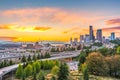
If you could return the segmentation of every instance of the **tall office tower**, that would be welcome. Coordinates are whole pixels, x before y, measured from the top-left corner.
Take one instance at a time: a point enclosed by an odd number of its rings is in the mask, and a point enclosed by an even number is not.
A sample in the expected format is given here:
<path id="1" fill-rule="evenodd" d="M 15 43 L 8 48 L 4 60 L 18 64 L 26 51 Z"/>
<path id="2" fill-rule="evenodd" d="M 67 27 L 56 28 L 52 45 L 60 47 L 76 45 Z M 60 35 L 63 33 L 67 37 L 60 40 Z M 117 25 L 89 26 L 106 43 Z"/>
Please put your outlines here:
<path id="1" fill-rule="evenodd" d="M 97 35 L 97 40 L 101 42 L 102 42 L 102 31 L 103 30 L 99 29 L 97 31 L 96 37 Z"/>
<path id="2" fill-rule="evenodd" d="M 74 42 L 78 43 L 76 42 L 78 42 L 78 38 L 74 38 Z"/>
<path id="3" fill-rule="evenodd" d="M 70 38 L 70 44 L 74 43 L 72 42 L 72 38 Z"/>
<path id="4" fill-rule="evenodd" d="M 76 46 L 78 42 L 78 38 L 74 38 L 74 43 Z"/>
<path id="5" fill-rule="evenodd" d="M 89 29 L 90 41 L 94 41 L 94 37 L 93 28 L 94 27 L 90 26 Z"/>
<path id="6" fill-rule="evenodd" d="M 113 31 L 111 34 L 111 40 L 115 40 L 115 33 Z"/>
<path id="7" fill-rule="evenodd" d="M 102 42 L 105 43 L 105 36 L 102 37 Z"/>
<path id="8" fill-rule="evenodd" d="M 84 35 L 80 35 L 80 42 L 84 42 Z"/>
<path id="9" fill-rule="evenodd" d="M 86 33 L 84 40 L 86 42 L 90 42 L 90 36 L 87 34 Z"/>

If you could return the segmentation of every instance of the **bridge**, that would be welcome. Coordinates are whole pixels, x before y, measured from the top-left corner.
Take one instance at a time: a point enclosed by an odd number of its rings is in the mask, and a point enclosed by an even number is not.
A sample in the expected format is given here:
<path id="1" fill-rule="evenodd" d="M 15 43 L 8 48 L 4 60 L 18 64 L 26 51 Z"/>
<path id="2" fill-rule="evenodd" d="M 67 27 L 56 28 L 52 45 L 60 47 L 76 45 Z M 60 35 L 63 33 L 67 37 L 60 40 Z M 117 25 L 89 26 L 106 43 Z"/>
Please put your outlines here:
<path id="1" fill-rule="evenodd" d="M 40 61 L 51 60 L 62 59 L 66 58 L 75 57 L 79 55 L 80 53 L 80 51 L 73 51 L 69 52 L 63 52 L 59 53 L 59 56 L 55 56 L 50 58 L 42 59 L 40 59 Z M 2 68 L 1 70 L 0 68 L 0 80 L 2 80 L 2 76 L 3 76 L 8 73 L 18 68 L 19 64 L 16 64 L 14 65 Z M 22 63 L 21 63 L 22 65 L 24 64 Z"/>

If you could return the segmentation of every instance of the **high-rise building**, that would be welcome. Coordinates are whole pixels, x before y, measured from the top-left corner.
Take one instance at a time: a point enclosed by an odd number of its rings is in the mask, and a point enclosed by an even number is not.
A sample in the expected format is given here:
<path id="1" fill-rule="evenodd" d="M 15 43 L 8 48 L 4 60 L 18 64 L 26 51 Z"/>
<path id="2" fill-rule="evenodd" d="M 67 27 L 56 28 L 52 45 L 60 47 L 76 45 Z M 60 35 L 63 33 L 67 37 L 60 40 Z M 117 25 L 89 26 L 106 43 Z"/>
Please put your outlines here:
<path id="1" fill-rule="evenodd" d="M 94 37 L 93 28 L 92 26 L 89 26 L 89 29 L 90 41 L 94 41 Z"/>
<path id="2" fill-rule="evenodd" d="M 106 40 L 104 35 L 102 38 L 102 42 L 105 43 L 105 39 Z"/>
<path id="3" fill-rule="evenodd" d="M 113 31 L 111 34 L 111 40 L 115 40 L 115 33 Z"/>
<path id="4" fill-rule="evenodd" d="M 84 42 L 84 35 L 80 35 L 80 42 Z"/>
<path id="5" fill-rule="evenodd" d="M 86 33 L 84 40 L 86 42 L 90 42 L 90 36 L 87 34 Z"/>
<path id="6" fill-rule="evenodd" d="M 70 44 L 74 43 L 72 42 L 72 38 L 70 38 Z"/>
<path id="7" fill-rule="evenodd" d="M 76 46 L 78 42 L 78 38 L 74 38 L 74 42 Z"/>
<path id="8" fill-rule="evenodd" d="M 98 41 L 102 42 L 102 31 L 103 30 L 99 29 L 97 31 L 96 37 Z"/>

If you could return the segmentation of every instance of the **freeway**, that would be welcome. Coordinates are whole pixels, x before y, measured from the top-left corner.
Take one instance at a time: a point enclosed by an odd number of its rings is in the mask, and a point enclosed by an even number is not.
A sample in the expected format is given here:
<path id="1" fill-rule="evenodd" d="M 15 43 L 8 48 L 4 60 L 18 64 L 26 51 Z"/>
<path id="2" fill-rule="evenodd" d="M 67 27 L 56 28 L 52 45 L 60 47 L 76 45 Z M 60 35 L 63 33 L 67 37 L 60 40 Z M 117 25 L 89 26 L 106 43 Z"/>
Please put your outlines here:
<path id="1" fill-rule="evenodd" d="M 0 53 L 0 60 L 4 60 L 14 58 L 21 58 L 24 54 L 27 58 L 29 55 L 34 55 L 34 53 Z"/>
<path id="2" fill-rule="evenodd" d="M 75 57 L 79 55 L 80 53 L 80 51 L 73 51 L 69 52 L 63 52 L 59 53 L 59 56 L 55 56 L 50 58 L 43 59 L 39 59 L 43 61 L 47 60 L 51 60 L 62 59 L 66 58 Z M 8 73 L 16 69 L 19 65 L 20 64 L 16 64 L 11 66 L 10 66 L 2 68 L 1 70 L 0 68 L 0 77 L 1 79 L 0 80 L 2 80 L 2 76 L 3 76 Z M 23 64 L 23 63 L 22 62 L 22 64 Z"/>
<path id="3" fill-rule="evenodd" d="M 30 54 L 32 56 L 36 53 L 32 53 L 28 52 L 30 53 L 0 53 L 0 60 L 6 60 L 14 58 L 21 58 L 24 54 L 27 58 Z M 68 52 L 70 51 L 65 51 L 66 52 L 60 52 L 60 55 L 59 52 L 56 52 L 54 53 L 55 52 L 51 53 L 51 57 L 65 55 L 67 53 L 68 54 L 72 54 Z M 73 51 L 71 51 L 71 52 L 75 52 Z"/>

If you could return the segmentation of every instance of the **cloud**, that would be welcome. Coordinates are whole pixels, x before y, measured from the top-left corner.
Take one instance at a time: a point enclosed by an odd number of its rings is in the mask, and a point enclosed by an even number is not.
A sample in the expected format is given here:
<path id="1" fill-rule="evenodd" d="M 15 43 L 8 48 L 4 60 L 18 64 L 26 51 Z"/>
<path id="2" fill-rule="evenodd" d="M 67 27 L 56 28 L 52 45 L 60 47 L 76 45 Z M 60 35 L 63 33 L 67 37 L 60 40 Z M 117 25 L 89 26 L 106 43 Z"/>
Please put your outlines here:
<path id="1" fill-rule="evenodd" d="M 34 30 L 38 30 L 45 31 L 51 29 L 51 27 L 34 27 Z"/>
<path id="2" fill-rule="evenodd" d="M 114 27 L 104 28 L 102 29 L 104 34 L 109 35 L 110 35 L 111 32 L 115 32 L 115 35 L 118 36 L 120 35 L 120 26 L 118 26 Z"/>
<path id="3" fill-rule="evenodd" d="M 70 32 L 68 31 L 63 31 L 63 34 L 68 34 Z"/>
<path id="4" fill-rule="evenodd" d="M 78 13 L 66 10 L 63 9 L 50 7 L 51 8 L 45 7 L 41 7 L 43 8 L 32 8 L 16 9 L 12 9 L 8 10 L 0 11 L 0 15 L 4 17 L 2 18 L 10 18 L 7 20 L 13 20 L 13 24 L 15 22 L 24 24 L 25 23 L 37 23 L 48 22 L 53 23 L 68 24 L 73 24 L 80 23 L 78 24 L 83 23 L 88 23 L 92 21 L 96 21 L 102 18 L 100 17 L 92 16 L 92 18 L 90 17 L 85 16 L 90 14 L 79 13 L 78 11 Z"/>
<path id="5" fill-rule="evenodd" d="M 4 36 L 0 36 L 0 40 L 12 41 L 16 40 L 17 39 L 19 38 L 15 37 L 10 37 Z"/>
<path id="6" fill-rule="evenodd" d="M 30 32 L 41 31 L 45 31 L 51 29 L 52 29 L 52 27 L 40 26 L 20 26 L 16 24 L 1 24 L 0 27 L 0 29 L 12 30 L 16 31 L 25 32 Z"/>
<path id="7" fill-rule="evenodd" d="M 120 30 L 120 26 L 118 26 L 114 27 L 104 28 L 101 30 Z"/>
<path id="8" fill-rule="evenodd" d="M 63 34 L 67 34 L 75 31 L 76 33 L 76 31 L 82 29 L 79 27 L 73 27 L 71 28 L 70 28 L 66 30 L 63 31 Z"/>
<path id="9" fill-rule="evenodd" d="M 118 19 L 113 19 L 106 21 L 106 23 L 107 25 L 111 25 L 115 24 L 120 25 L 120 18 L 116 18 Z"/>
<path id="10" fill-rule="evenodd" d="M 14 26 L 11 24 L 4 24 L 6 25 L 0 24 L 0 29 L 10 29 L 10 26 Z"/>
<path id="11" fill-rule="evenodd" d="M 87 28 L 77 27 L 73 27 L 71 28 L 70 28 L 66 30 L 65 30 L 61 33 L 66 34 L 70 34 L 68 35 L 79 37 L 81 35 L 83 35 L 89 33 L 89 29 Z"/>

